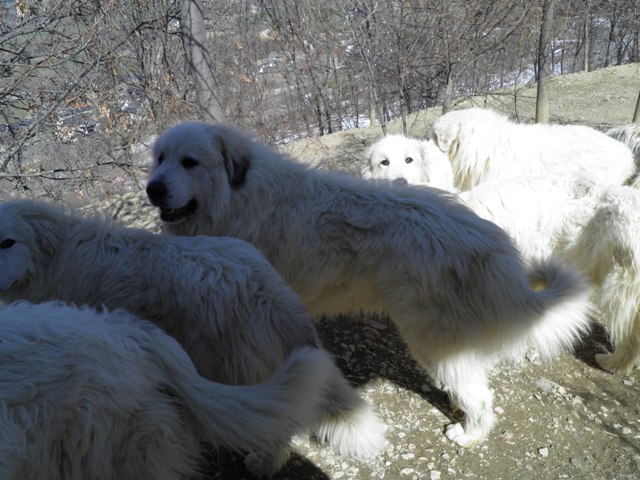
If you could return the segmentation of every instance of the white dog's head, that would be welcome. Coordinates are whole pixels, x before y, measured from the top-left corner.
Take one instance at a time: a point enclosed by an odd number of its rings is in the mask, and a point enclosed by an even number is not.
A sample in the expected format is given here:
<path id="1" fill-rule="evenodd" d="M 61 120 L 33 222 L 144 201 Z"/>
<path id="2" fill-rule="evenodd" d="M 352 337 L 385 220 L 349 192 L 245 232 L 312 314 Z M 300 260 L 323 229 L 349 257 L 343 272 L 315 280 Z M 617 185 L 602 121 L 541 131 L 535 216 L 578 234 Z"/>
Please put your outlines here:
<path id="1" fill-rule="evenodd" d="M 35 266 L 42 256 L 50 252 L 55 241 L 51 232 L 55 228 L 56 216 L 51 216 L 46 213 L 52 208 L 42 203 L 26 200 L 7 201 L 0 205 L 0 293 L 8 291 L 35 274 Z"/>
<path id="2" fill-rule="evenodd" d="M 212 212 L 224 210 L 231 196 L 231 190 L 242 188 L 250 162 L 250 149 L 253 141 L 230 127 L 196 122 L 184 122 L 169 129 L 158 138 L 153 147 L 153 163 L 146 189 L 150 202 L 160 210 L 161 219 L 165 222 L 179 222 L 201 211 Z"/>
<path id="3" fill-rule="evenodd" d="M 423 184 L 421 163 L 422 159 L 422 146 L 420 141 L 400 135 L 388 135 L 375 143 L 368 149 L 367 158 L 368 162 L 361 175 L 365 178 L 393 180 L 403 179 L 412 184 Z"/>
<path id="4" fill-rule="evenodd" d="M 403 180 L 410 184 L 419 185 L 426 185 L 447 190 L 453 190 L 453 176 L 451 166 L 447 157 L 430 141 L 423 141 L 406 137 L 402 135 L 389 135 L 373 144 L 368 151 L 368 162 L 362 173 L 364 178 L 383 179 L 395 181 Z"/>

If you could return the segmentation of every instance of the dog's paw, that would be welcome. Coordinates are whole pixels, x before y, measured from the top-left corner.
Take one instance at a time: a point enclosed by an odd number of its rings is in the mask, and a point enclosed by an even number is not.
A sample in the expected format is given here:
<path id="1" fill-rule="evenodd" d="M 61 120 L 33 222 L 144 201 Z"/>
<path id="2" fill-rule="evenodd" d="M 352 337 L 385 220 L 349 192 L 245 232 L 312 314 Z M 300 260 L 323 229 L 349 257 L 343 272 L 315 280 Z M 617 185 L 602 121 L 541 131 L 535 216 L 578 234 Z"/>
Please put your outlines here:
<path id="1" fill-rule="evenodd" d="M 595 359 L 598 365 L 603 369 L 615 373 L 624 374 L 628 374 L 632 372 L 636 366 L 633 358 L 629 358 L 622 355 L 618 355 L 615 353 L 605 353 L 603 354 L 596 354 Z"/>
<path id="2" fill-rule="evenodd" d="M 270 477 L 278 471 L 286 462 L 289 458 L 291 452 L 287 449 L 282 449 L 275 453 L 262 451 L 249 453 L 245 458 L 244 461 L 245 468 L 254 476 L 260 478 Z"/>
<path id="3" fill-rule="evenodd" d="M 470 448 L 484 439 L 482 436 L 475 435 L 468 433 L 466 433 L 460 423 L 454 423 L 446 426 L 445 431 L 445 435 L 448 439 L 461 446 L 465 448 Z"/>

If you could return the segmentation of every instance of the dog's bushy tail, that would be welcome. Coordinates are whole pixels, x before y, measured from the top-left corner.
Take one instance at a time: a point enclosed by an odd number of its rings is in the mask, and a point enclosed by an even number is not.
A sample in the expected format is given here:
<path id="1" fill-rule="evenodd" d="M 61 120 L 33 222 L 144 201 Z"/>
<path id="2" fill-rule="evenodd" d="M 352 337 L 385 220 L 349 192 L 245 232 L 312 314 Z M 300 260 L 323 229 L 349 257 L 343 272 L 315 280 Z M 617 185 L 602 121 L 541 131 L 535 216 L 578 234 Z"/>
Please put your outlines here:
<path id="1" fill-rule="evenodd" d="M 337 369 L 327 352 L 317 348 L 305 347 L 294 352 L 269 380 L 260 384 L 248 386 L 232 386 L 211 382 L 197 375 L 194 369 L 175 369 L 172 376 L 174 392 L 194 418 L 204 439 L 215 445 L 222 445 L 241 451 L 275 452 L 288 443 L 293 435 L 310 428 L 319 418 L 331 380 L 337 373 Z"/>
<path id="2" fill-rule="evenodd" d="M 577 271 L 563 264 L 555 259 L 533 261 L 528 272 L 530 291 L 527 302 L 532 311 L 540 312 L 530 323 L 524 338 L 526 342 L 520 348 L 533 347 L 544 360 L 553 358 L 563 351 L 571 350 L 575 345 L 590 329 L 590 320 L 589 313 L 591 309 L 588 286 L 585 278 Z"/>
<path id="3" fill-rule="evenodd" d="M 315 435 L 320 442 L 327 442 L 341 454 L 347 457 L 353 457 L 363 461 L 372 460 L 382 449 L 386 445 L 385 428 L 374 412 L 371 405 L 359 396 L 357 392 L 342 375 L 335 375 L 331 383 L 327 398 L 326 412 L 314 430 Z"/>

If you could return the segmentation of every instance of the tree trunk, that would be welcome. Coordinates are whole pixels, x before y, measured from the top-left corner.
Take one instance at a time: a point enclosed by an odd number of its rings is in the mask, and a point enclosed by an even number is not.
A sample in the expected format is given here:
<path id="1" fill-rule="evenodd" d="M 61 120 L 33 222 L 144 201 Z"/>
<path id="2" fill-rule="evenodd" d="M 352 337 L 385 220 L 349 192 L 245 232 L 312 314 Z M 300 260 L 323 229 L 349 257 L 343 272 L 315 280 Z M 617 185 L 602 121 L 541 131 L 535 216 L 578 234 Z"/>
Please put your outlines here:
<path id="1" fill-rule="evenodd" d="M 539 41 L 538 54 L 538 74 L 536 108 L 536 123 L 549 123 L 549 118 L 548 82 L 551 76 L 550 53 L 551 41 L 555 4 L 555 0 L 544 0 L 543 9 L 542 22 Z"/>
<path id="2" fill-rule="evenodd" d="M 370 87 L 369 90 L 369 119 L 370 127 L 376 127 L 378 126 L 376 106 L 373 93 Z"/>
<path id="3" fill-rule="evenodd" d="M 451 63 L 447 62 L 444 66 L 444 81 L 439 83 L 436 95 L 436 104 L 442 105 L 442 113 L 444 114 L 452 110 L 453 106 L 452 100 L 453 92 L 453 82 L 452 71 L 453 67 Z"/>
<path id="4" fill-rule="evenodd" d="M 639 123 L 640 121 L 640 95 L 639 93 L 633 117 L 633 122 L 635 123 Z"/>
<path id="5" fill-rule="evenodd" d="M 216 94 L 216 88 L 211 59 L 206 44 L 206 30 L 201 0 L 181 0 L 181 13 L 183 42 L 190 73 L 195 87 L 198 105 L 205 120 L 211 122 L 225 122 L 225 115 L 221 104 Z"/>
<path id="6" fill-rule="evenodd" d="M 590 36 L 591 14 L 589 10 L 586 15 L 584 26 L 584 71 L 587 72 L 589 71 L 590 43 Z"/>

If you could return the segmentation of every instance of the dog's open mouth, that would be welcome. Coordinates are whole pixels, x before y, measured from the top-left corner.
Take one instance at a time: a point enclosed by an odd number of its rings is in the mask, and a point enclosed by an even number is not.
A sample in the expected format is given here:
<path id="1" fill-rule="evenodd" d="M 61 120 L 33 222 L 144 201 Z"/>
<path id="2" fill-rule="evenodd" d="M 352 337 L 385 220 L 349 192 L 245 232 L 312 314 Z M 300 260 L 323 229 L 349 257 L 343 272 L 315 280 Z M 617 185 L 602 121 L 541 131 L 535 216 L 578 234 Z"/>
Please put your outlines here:
<path id="1" fill-rule="evenodd" d="M 182 219 L 195 213 L 197 208 L 197 202 L 195 199 L 191 199 L 185 206 L 179 208 L 173 209 L 168 208 L 164 207 L 160 207 L 160 217 L 162 221 L 169 222 L 175 222 Z"/>

